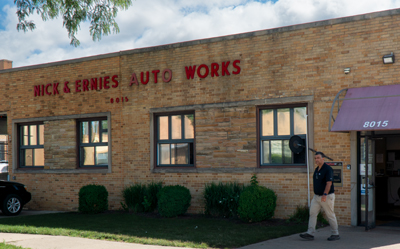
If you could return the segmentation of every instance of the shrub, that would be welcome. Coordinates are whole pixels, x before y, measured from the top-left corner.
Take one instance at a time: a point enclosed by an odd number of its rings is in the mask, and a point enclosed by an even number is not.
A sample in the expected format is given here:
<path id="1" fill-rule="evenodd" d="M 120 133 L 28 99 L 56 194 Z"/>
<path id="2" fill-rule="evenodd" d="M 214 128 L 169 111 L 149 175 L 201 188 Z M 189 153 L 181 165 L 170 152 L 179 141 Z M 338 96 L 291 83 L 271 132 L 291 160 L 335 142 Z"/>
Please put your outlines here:
<path id="1" fill-rule="evenodd" d="M 289 221 L 301 224 L 299 223 L 304 223 L 308 222 L 309 218 L 309 208 L 306 206 L 297 206 L 295 213 L 293 215 L 289 216 Z M 322 225 L 327 225 L 328 223 L 328 222 L 323 216 L 321 212 L 318 214 L 317 221 L 318 223 Z"/>
<path id="2" fill-rule="evenodd" d="M 203 196 L 205 200 L 205 214 L 213 216 L 228 217 L 237 217 L 237 212 L 239 199 L 240 195 L 244 188 L 244 186 L 242 186 L 237 183 L 224 183 L 226 184 L 220 182 L 219 184 L 214 183 L 206 184 Z"/>
<path id="3" fill-rule="evenodd" d="M 159 191 L 157 195 L 158 199 L 158 211 L 162 217 L 173 217 L 184 214 L 190 206 L 191 198 L 190 191 L 186 187 L 178 185 L 174 185 L 172 186 L 165 186 Z"/>
<path id="4" fill-rule="evenodd" d="M 157 206 L 157 194 L 159 190 L 163 187 L 161 182 L 155 183 L 153 182 L 148 185 L 144 185 L 139 183 L 128 187 L 123 190 L 123 196 L 126 206 L 124 209 L 132 210 L 135 212 L 153 212 Z"/>
<path id="5" fill-rule="evenodd" d="M 273 190 L 267 188 L 262 186 L 252 185 L 245 188 L 241 194 L 239 200 L 238 214 L 240 218 L 244 221 L 249 222 L 257 222 L 273 218 L 276 206 L 276 201 L 277 197 Z"/>
<path id="6" fill-rule="evenodd" d="M 92 185 L 87 185 L 82 187 L 79 192 L 79 206 L 78 210 L 83 213 L 92 214 L 100 213 L 105 211 L 108 210 L 108 193 L 105 187 L 101 185 L 97 185 L 91 184 Z"/>

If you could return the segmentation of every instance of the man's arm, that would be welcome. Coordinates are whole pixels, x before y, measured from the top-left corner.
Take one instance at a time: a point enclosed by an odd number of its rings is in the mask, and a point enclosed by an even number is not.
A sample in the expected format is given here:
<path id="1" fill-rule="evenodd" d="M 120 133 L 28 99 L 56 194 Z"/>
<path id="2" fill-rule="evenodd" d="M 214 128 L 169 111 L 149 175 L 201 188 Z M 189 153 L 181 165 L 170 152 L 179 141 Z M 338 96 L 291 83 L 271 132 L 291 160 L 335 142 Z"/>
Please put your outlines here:
<path id="1" fill-rule="evenodd" d="M 321 201 L 324 202 L 326 201 L 327 195 L 325 195 L 325 194 L 329 194 L 330 189 L 332 184 L 332 181 L 327 181 L 326 186 L 324 192 L 324 195 L 322 196 Z"/>

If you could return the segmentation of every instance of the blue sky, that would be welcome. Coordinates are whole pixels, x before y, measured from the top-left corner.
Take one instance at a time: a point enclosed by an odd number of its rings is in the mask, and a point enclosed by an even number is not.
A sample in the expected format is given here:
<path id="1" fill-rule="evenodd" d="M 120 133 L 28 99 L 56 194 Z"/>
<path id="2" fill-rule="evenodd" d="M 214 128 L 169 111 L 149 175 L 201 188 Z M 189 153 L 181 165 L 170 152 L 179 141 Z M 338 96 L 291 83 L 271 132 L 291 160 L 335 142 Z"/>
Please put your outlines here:
<path id="1" fill-rule="evenodd" d="M 15 12 L 14 0 L 0 0 L 0 37 L 2 41 L 0 48 L 0 59 L 7 59 L 13 61 L 13 67 L 18 67 L 46 63 L 138 48 L 233 34 L 297 24 L 391 9 L 400 8 L 400 0 L 363 0 L 361 5 L 359 1 L 337 0 L 276 0 L 272 1 L 262 0 L 144 0 L 134 0 L 132 5 L 127 11 L 119 11 L 117 20 L 121 33 L 103 37 L 99 42 L 93 42 L 89 34 L 89 23 L 83 23 L 77 37 L 81 41 L 81 45 L 77 48 L 70 46 L 67 32 L 63 27 L 61 18 L 44 22 L 36 15 L 29 17 L 35 22 L 37 27 L 35 31 L 25 33 L 16 31 L 17 18 Z"/>

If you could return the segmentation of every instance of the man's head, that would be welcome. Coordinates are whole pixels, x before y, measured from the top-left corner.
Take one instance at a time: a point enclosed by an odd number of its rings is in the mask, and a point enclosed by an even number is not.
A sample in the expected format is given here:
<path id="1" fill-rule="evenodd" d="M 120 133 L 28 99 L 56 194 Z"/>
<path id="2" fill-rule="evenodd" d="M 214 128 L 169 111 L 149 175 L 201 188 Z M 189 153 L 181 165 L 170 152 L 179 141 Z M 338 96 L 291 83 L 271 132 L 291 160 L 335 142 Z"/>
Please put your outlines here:
<path id="1" fill-rule="evenodd" d="M 325 155 L 321 152 L 316 152 L 315 155 L 315 161 L 318 166 L 322 166 L 324 163 L 324 159 L 323 155 Z"/>

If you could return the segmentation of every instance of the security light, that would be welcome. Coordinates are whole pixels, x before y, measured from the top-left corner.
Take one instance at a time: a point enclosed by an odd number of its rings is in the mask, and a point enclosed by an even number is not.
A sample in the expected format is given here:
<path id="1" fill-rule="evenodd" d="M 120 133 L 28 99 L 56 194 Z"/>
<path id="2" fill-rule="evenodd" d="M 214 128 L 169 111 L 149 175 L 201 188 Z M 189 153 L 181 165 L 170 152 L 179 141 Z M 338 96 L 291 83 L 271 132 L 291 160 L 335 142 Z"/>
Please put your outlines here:
<path id="1" fill-rule="evenodd" d="M 391 54 L 387 55 L 384 55 L 382 59 L 383 59 L 383 63 L 386 64 L 391 64 L 395 62 L 395 57 L 392 51 Z"/>

